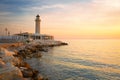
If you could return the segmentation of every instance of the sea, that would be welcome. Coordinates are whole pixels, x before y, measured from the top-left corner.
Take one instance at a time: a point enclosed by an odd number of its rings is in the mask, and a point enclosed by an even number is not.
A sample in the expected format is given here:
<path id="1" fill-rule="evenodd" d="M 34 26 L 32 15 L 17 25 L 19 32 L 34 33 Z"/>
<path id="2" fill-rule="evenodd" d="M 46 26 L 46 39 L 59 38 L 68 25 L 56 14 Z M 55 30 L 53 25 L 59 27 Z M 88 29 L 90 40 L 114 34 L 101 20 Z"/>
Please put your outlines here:
<path id="1" fill-rule="evenodd" d="M 50 47 L 48 52 L 43 52 L 41 58 L 37 59 L 34 58 L 28 61 L 29 63 L 30 61 L 31 66 L 38 70 L 44 77 L 48 78 L 48 80 L 120 80 L 120 40 L 118 39 L 75 39 L 71 40 L 62 40 L 70 45 L 64 46 L 60 46 L 51 48 Z"/>

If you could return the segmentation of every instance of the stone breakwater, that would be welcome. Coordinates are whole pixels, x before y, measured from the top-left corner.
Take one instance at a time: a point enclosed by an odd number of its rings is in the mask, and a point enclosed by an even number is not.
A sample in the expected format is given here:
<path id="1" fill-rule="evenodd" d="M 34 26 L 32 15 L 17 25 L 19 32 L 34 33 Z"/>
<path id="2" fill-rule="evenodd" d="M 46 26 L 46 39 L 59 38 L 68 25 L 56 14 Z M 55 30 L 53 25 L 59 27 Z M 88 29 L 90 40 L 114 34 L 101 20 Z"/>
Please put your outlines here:
<path id="1" fill-rule="evenodd" d="M 0 48 L 0 80 L 48 80 L 48 79 L 43 77 L 39 72 L 39 71 L 34 69 L 26 62 L 24 61 L 27 59 L 34 58 L 38 58 L 42 57 L 41 52 L 42 51 L 46 52 L 47 51 L 49 50 L 46 48 L 51 47 L 63 45 L 67 45 L 67 43 L 65 43 L 58 41 L 34 41 L 32 42 L 31 42 L 27 44 L 17 47 L 12 45 L 12 46 L 7 49 L 3 48 Z"/>

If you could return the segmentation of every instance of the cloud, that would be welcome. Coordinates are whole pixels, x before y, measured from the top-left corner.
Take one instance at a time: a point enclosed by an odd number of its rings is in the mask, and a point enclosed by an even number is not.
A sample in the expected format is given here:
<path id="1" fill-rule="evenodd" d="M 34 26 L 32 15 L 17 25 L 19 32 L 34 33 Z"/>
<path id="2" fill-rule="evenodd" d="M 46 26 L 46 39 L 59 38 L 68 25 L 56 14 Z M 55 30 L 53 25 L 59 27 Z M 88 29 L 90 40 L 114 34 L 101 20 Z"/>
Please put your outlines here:
<path id="1" fill-rule="evenodd" d="M 89 25 L 103 24 L 107 24 L 109 23 L 105 23 L 111 18 L 112 20 L 112 18 L 116 18 L 115 13 L 116 12 L 117 16 L 120 14 L 117 14 L 119 11 L 119 6 L 114 5 L 116 4 L 120 1 L 118 0 L 113 0 L 115 1 L 109 0 L 100 0 L 102 1 L 95 0 L 90 1 L 92 2 L 86 3 L 78 2 L 74 2 L 62 4 L 58 3 L 60 4 L 54 3 L 56 4 L 49 4 L 41 5 L 37 6 L 39 5 L 28 6 L 24 8 L 22 6 L 21 10 L 27 14 L 23 15 L 21 15 L 25 17 L 25 18 L 29 18 L 24 16 L 28 15 L 29 15 L 29 17 L 37 14 L 40 13 L 41 17 L 42 15 L 44 20 L 45 18 L 45 23 L 46 21 L 49 25 L 53 25 L 52 24 L 53 21 L 55 25 L 54 26 L 60 25 L 62 24 L 70 26 L 67 23 L 79 25 L 85 26 L 91 24 Z"/>
<path id="2" fill-rule="evenodd" d="M 12 14 L 11 12 L 0 12 L 0 16 L 4 16 Z"/>
<path id="3" fill-rule="evenodd" d="M 93 35 L 101 34 L 105 33 L 106 35 L 109 33 L 117 31 L 115 30 L 120 30 L 120 28 L 115 28 L 120 26 L 119 20 L 120 22 L 120 0 L 86 0 L 86 2 L 82 2 L 81 0 L 76 0 L 74 1 L 68 0 L 64 2 L 56 0 L 49 1 L 47 0 L 32 0 L 32 2 L 28 4 L 27 5 L 25 1 L 26 6 L 20 6 L 20 5 L 16 8 L 19 10 L 18 13 L 11 12 L 8 11 L 0 13 L 0 15 L 4 15 L 5 16 L 1 19 L 5 18 L 6 20 L 5 15 L 12 15 L 11 13 L 15 14 L 19 14 L 16 16 L 12 16 L 6 17 L 10 20 L 14 21 L 9 23 L 14 24 L 12 23 L 16 24 L 18 26 L 23 26 L 27 28 L 28 30 L 33 31 L 30 29 L 34 28 L 34 22 L 35 16 L 36 14 L 40 14 L 42 21 L 41 25 L 42 31 L 43 33 L 47 33 L 64 35 L 65 33 L 70 36 L 72 34 L 76 35 L 77 34 L 85 35 L 92 34 L 90 35 L 95 34 Z M 64 30 L 66 31 L 60 31 L 62 30 Z M 70 31 L 67 31 L 65 30 L 69 30 Z"/>
<path id="4" fill-rule="evenodd" d="M 38 7 L 34 9 L 46 10 L 45 9 L 58 8 L 64 8 L 64 5 L 60 4 L 57 4 L 53 5 L 46 5 L 38 8 Z"/>
<path id="5" fill-rule="evenodd" d="M 61 4 L 56 4 L 52 5 L 48 5 L 38 6 L 34 6 L 23 8 L 21 8 L 21 10 L 28 11 L 34 11 L 32 10 L 37 11 L 42 11 L 40 10 L 44 11 L 42 10 L 54 9 L 58 9 L 66 7 L 65 6 Z"/>
<path id="6" fill-rule="evenodd" d="M 93 3 L 98 4 L 100 4 L 102 6 L 112 8 L 110 7 L 115 8 L 119 8 L 120 6 L 120 0 L 93 0 Z"/>

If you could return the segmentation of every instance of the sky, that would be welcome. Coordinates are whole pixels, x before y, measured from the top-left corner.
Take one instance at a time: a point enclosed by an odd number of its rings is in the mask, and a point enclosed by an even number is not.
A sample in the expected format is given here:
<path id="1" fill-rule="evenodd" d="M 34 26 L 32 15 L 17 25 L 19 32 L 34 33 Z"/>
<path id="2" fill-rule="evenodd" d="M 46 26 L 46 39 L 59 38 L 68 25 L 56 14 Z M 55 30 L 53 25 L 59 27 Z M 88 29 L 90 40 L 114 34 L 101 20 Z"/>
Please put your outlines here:
<path id="1" fill-rule="evenodd" d="M 9 28 L 8 29 L 12 35 L 13 34 L 23 32 L 27 32 L 34 33 L 35 31 L 35 18 L 37 14 L 39 14 L 41 19 L 41 33 L 44 34 L 54 35 L 55 38 L 75 39 L 83 38 L 87 39 L 92 38 L 98 39 L 99 38 L 120 38 L 120 0 L 1 0 L 0 3 L 0 35 L 5 35 L 5 28 Z"/>

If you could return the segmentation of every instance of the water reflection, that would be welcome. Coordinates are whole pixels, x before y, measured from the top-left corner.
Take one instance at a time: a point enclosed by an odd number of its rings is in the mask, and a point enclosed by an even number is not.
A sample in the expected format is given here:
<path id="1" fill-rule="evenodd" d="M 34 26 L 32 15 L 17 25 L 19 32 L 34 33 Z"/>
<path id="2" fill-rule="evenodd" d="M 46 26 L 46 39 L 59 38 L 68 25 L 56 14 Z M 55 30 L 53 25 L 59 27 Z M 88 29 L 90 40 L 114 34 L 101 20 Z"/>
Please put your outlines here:
<path id="1" fill-rule="evenodd" d="M 39 69 L 42 74 L 46 76 L 51 80 L 120 80 L 120 49 L 119 51 L 120 45 L 120 40 L 71 40 L 69 46 L 64 46 L 52 48 L 48 53 L 43 53 L 43 57 L 41 59 L 33 60 L 32 61 L 37 63 L 33 63 L 32 65 L 36 68 Z"/>

